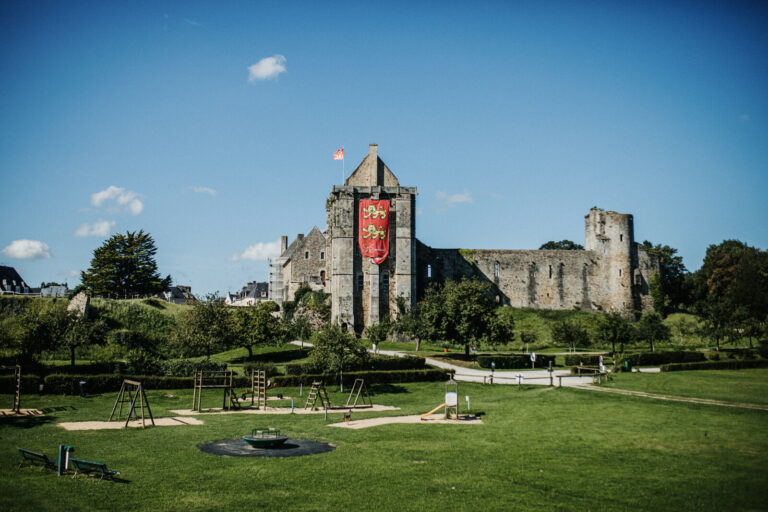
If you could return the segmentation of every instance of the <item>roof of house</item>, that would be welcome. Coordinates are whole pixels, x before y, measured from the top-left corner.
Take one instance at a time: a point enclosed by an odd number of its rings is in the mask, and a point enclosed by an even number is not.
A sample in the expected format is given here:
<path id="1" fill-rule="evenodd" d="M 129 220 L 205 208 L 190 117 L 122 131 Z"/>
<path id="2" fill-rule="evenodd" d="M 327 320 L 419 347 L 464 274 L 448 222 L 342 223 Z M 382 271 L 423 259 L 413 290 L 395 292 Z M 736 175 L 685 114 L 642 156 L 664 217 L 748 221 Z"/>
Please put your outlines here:
<path id="1" fill-rule="evenodd" d="M 4 281 L 8 287 L 14 286 L 14 280 L 15 282 L 15 286 L 27 286 L 27 285 L 15 269 L 16 268 L 5 266 L 0 266 L 0 285 L 5 289 L 3 285 Z"/>

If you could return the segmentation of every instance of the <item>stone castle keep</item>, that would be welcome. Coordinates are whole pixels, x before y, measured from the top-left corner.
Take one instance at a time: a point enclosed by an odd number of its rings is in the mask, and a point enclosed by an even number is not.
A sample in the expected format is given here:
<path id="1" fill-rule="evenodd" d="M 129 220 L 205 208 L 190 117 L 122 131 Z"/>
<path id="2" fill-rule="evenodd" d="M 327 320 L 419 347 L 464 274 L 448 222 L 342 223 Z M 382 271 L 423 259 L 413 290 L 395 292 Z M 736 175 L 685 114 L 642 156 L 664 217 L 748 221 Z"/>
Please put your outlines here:
<path id="1" fill-rule="evenodd" d="M 476 277 L 491 283 L 498 303 L 516 307 L 616 311 L 626 315 L 652 310 L 647 280 L 659 269 L 657 258 L 648 254 L 634 239 L 632 215 L 592 208 L 586 216 L 585 250 L 506 250 L 434 249 L 416 239 L 415 213 L 417 188 L 400 186 L 398 179 L 378 156 L 377 145 L 371 144 L 367 155 L 342 186 L 334 186 L 326 203 L 326 232 L 314 227 L 306 237 L 300 234 L 289 246 L 287 236 L 282 236 L 280 257 L 270 261 L 269 296 L 278 303 L 293 299 L 294 292 L 303 284 L 332 295 L 332 318 L 359 331 L 388 315 L 393 318 L 397 315 L 396 298 L 402 297 L 412 306 L 431 283 L 465 277 Z M 388 200 L 390 204 L 389 225 L 389 257 L 379 266 L 362 256 L 357 241 L 359 203 L 361 199 Z"/>

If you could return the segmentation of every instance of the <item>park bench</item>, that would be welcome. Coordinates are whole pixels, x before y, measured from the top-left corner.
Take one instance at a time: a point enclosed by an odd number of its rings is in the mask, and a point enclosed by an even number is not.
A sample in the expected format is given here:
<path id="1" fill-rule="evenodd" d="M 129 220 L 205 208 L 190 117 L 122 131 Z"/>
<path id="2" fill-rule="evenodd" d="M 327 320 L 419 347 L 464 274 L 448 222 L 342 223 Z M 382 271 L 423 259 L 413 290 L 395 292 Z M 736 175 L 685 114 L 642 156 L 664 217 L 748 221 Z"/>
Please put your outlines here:
<path id="1" fill-rule="evenodd" d="M 57 466 L 55 462 L 49 459 L 46 455 L 30 451 L 22 448 L 18 448 L 22 458 L 19 468 L 23 466 L 25 462 L 28 462 L 32 465 L 40 465 L 42 469 L 56 470 Z"/>
<path id="2" fill-rule="evenodd" d="M 78 473 L 82 473 L 88 476 L 96 476 L 100 475 L 99 482 L 105 478 L 113 480 L 115 475 L 119 475 L 119 471 L 109 470 L 104 463 L 100 463 L 73 458 L 69 459 L 70 467 L 75 470 L 74 479 Z"/>

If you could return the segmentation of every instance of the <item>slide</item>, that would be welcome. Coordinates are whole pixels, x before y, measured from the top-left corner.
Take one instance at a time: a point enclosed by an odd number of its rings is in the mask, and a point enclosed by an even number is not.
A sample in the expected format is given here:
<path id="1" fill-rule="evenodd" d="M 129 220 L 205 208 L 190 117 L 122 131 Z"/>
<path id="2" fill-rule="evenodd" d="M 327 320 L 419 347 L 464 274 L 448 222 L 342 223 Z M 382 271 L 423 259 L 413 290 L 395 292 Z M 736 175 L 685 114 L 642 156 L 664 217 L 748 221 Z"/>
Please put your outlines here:
<path id="1" fill-rule="evenodd" d="M 442 404 L 431 411 L 420 416 L 420 419 L 423 420 L 427 417 L 433 414 L 441 409 L 447 405 L 444 403 Z"/>

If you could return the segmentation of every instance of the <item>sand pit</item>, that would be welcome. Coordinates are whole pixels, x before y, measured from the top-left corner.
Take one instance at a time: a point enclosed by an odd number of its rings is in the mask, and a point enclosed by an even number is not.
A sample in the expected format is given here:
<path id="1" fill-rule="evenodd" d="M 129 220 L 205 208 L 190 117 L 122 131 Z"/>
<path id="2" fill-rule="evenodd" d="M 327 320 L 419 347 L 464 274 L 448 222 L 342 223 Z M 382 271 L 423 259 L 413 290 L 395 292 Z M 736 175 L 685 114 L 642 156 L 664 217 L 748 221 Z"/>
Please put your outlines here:
<path id="1" fill-rule="evenodd" d="M 268 407 L 264 409 L 247 409 L 226 411 L 221 409 L 213 409 L 202 412 L 187 409 L 181 410 L 171 410 L 172 413 L 181 416 L 191 416 L 215 414 L 254 414 L 258 415 L 291 414 L 291 407 Z M 375 412 L 399 410 L 398 407 L 379 405 L 374 404 L 372 407 L 356 408 L 350 408 L 354 411 L 361 412 Z M 315 410 L 305 409 L 301 406 L 296 406 L 293 412 L 295 414 L 324 414 L 324 409 Z M 328 414 L 341 413 L 345 413 L 349 411 L 349 407 L 328 408 Z"/>
<path id="2" fill-rule="evenodd" d="M 69 431 L 80 430 L 123 429 L 125 421 L 87 421 L 85 422 L 62 422 L 57 425 Z M 171 417 L 167 418 L 155 418 L 155 426 L 170 426 L 193 425 L 201 425 L 204 423 L 200 420 L 195 418 L 188 418 Z M 128 423 L 128 427 L 133 428 L 142 427 L 142 420 L 135 420 Z M 147 420 L 145 425 L 152 427 L 151 421 Z"/>
<path id="3" fill-rule="evenodd" d="M 410 416 L 396 416 L 372 418 L 332 424 L 327 425 L 333 427 L 355 429 L 359 429 L 389 424 L 445 424 L 468 425 L 479 425 L 483 423 L 479 417 L 473 416 L 460 416 L 460 419 L 445 419 L 441 416 L 434 416 L 428 417 L 422 420 L 420 415 L 414 415 Z"/>
<path id="4" fill-rule="evenodd" d="M 0 409 L 0 416 L 44 416 L 41 410 L 35 409 L 21 409 L 18 413 L 10 409 Z"/>

